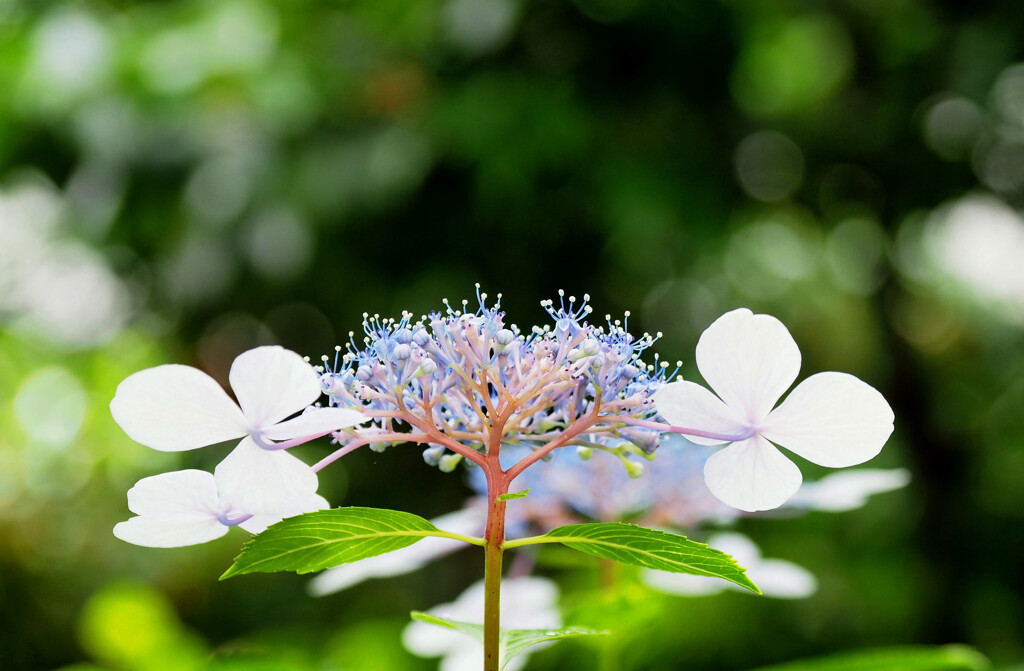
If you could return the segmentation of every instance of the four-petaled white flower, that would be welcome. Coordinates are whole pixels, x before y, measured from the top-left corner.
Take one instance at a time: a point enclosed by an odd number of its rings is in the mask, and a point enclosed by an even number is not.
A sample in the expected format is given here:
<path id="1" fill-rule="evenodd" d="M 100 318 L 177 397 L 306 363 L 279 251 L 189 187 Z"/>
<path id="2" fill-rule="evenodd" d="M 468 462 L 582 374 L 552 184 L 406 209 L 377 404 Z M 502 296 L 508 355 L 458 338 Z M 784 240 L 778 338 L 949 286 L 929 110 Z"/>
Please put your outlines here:
<path id="1" fill-rule="evenodd" d="M 297 354 L 277 346 L 266 346 L 244 352 L 233 361 L 228 378 L 238 401 L 237 405 L 214 379 L 190 366 L 170 364 L 147 369 L 131 375 L 120 384 L 110 407 L 115 421 L 134 440 L 160 451 L 188 450 L 244 437 L 237 447 L 215 468 L 219 493 L 237 507 L 253 515 L 277 515 L 303 505 L 315 494 L 318 484 L 314 470 L 284 449 L 368 420 L 362 413 L 352 409 L 308 407 L 322 394 L 318 374 Z M 286 419 L 302 410 L 303 414 Z"/>
<path id="2" fill-rule="evenodd" d="M 557 609 L 558 589 L 553 581 L 539 577 L 520 577 L 502 579 L 501 622 L 503 629 L 557 629 L 562 626 L 561 617 Z M 484 650 L 478 641 L 462 633 L 415 620 L 404 629 L 402 637 L 403 644 L 410 652 L 423 657 L 443 657 L 439 666 L 440 671 L 478 671 L 483 665 Z M 440 605 L 430 609 L 428 613 L 448 620 L 478 624 L 483 622 L 485 596 L 484 581 L 478 581 L 465 590 L 454 602 Z M 525 666 L 529 653 L 521 652 L 503 667 L 505 671 L 517 671 Z M 531 645 L 529 652 L 540 650 L 548 644 Z"/>
<path id="3" fill-rule="evenodd" d="M 771 315 L 756 315 L 746 308 L 725 313 L 702 334 L 696 349 L 697 367 L 715 394 L 692 382 L 676 382 L 663 386 L 653 397 L 658 413 L 673 426 L 702 432 L 706 435 L 686 435 L 693 442 L 709 445 L 732 443 L 709 458 L 705 465 L 705 480 L 713 495 L 735 508 L 751 512 L 779 507 L 798 490 L 802 481 L 800 470 L 771 443 L 775 443 L 816 464 L 829 467 L 843 467 L 859 464 L 877 455 L 893 430 L 893 411 L 879 392 L 854 376 L 836 372 L 817 373 L 800 383 L 777 408 L 775 404 L 797 378 L 801 360 L 799 349 L 786 327 Z"/>
<path id="4" fill-rule="evenodd" d="M 708 539 L 709 545 L 730 555 L 746 569 L 748 577 L 761 589 L 763 596 L 784 599 L 796 599 L 809 597 L 817 591 L 817 578 L 806 569 L 789 561 L 778 559 L 764 559 L 760 549 L 748 536 L 733 532 L 721 532 Z M 645 569 L 642 574 L 643 581 L 658 591 L 687 596 L 703 596 L 717 594 L 727 590 L 747 592 L 747 590 L 727 581 L 712 577 Z"/>
<path id="5" fill-rule="evenodd" d="M 205 471 L 190 469 L 160 474 L 140 480 L 127 494 L 129 509 L 138 515 L 114 526 L 114 535 L 121 540 L 141 546 L 166 548 L 185 546 L 207 542 L 225 535 L 231 526 L 239 526 L 254 535 L 285 517 L 327 508 L 329 504 L 324 498 L 314 494 L 288 510 L 280 510 L 277 515 L 262 515 L 254 516 L 236 508 L 219 493 L 216 477 Z"/>

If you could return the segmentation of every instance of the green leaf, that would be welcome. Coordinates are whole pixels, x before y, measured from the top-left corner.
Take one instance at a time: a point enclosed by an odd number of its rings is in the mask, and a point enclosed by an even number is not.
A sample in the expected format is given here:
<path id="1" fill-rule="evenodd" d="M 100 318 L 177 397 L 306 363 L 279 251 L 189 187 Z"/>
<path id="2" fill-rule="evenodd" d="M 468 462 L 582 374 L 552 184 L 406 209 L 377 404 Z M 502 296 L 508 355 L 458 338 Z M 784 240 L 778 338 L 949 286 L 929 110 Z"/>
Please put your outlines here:
<path id="1" fill-rule="evenodd" d="M 760 590 L 746 575 L 746 569 L 740 566 L 727 554 L 679 535 L 625 523 L 590 523 L 558 527 L 544 535 L 511 541 L 505 544 L 505 549 L 537 543 L 560 543 L 576 550 L 602 558 L 653 569 L 721 578 L 760 594 Z"/>
<path id="2" fill-rule="evenodd" d="M 399 511 L 371 508 L 347 507 L 309 513 L 286 519 L 273 525 L 247 542 L 229 570 L 222 575 L 221 579 L 253 572 L 293 571 L 302 574 L 357 561 L 407 547 L 426 537 L 445 537 L 482 545 L 484 540 L 442 531 L 427 520 L 415 515 Z"/>
<path id="3" fill-rule="evenodd" d="M 809 660 L 805 660 L 759 668 L 755 671 L 982 671 L 990 668 L 988 660 L 981 654 L 970 647 L 959 645 L 949 645 L 938 647 L 921 646 L 888 648 L 858 651 Z"/>
<path id="4" fill-rule="evenodd" d="M 525 498 L 529 493 L 531 489 L 527 489 L 520 492 L 508 493 L 502 494 L 497 497 L 497 502 L 506 501 L 516 499 Z"/>
<path id="5" fill-rule="evenodd" d="M 581 627 L 567 627 L 555 629 L 501 629 L 500 638 L 500 662 L 502 669 L 513 658 L 527 648 L 541 642 L 593 635 L 606 635 L 608 632 Z M 483 645 L 483 626 L 441 618 L 424 612 L 412 611 L 411 619 L 456 630 L 475 639 Z"/>

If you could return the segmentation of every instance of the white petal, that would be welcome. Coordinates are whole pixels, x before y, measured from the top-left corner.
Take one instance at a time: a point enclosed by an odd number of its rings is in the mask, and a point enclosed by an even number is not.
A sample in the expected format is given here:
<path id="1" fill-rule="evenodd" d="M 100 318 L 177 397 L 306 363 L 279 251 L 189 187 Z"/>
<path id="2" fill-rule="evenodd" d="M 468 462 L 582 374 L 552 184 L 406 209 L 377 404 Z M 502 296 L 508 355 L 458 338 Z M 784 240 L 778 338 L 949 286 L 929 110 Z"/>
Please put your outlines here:
<path id="1" fill-rule="evenodd" d="M 747 427 L 740 412 L 728 406 L 704 387 L 688 381 L 679 381 L 664 385 L 655 394 L 653 398 L 659 414 L 672 425 L 712 433 L 728 435 L 741 435 L 747 432 Z M 686 434 L 686 439 L 700 445 L 716 445 L 727 441 Z"/>
<path id="2" fill-rule="evenodd" d="M 483 649 L 480 643 L 474 641 L 470 638 L 464 636 L 465 642 L 450 650 L 442 659 L 439 664 L 438 671 L 479 671 L 484 665 Z M 521 653 L 508 664 L 502 667 L 502 671 L 513 671 L 517 668 L 522 668 L 521 663 L 517 665 L 512 664 L 522 656 L 528 657 L 529 649 L 523 653 Z"/>
<path id="3" fill-rule="evenodd" d="M 217 466 L 214 473 L 221 500 L 237 510 L 256 515 L 285 516 L 304 505 L 314 495 L 318 485 L 316 473 L 306 464 L 284 450 L 263 450 L 247 437 Z"/>
<path id="4" fill-rule="evenodd" d="M 229 381 L 247 420 L 255 427 L 264 429 L 315 402 L 321 394 L 319 378 L 311 366 L 298 354 L 278 346 L 263 346 L 244 352 L 234 360 L 229 375 Z"/>
<path id="5" fill-rule="evenodd" d="M 641 576 L 642 581 L 652 588 L 663 593 L 687 596 L 706 596 L 720 593 L 726 589 L 726 582 L 717 578 L 649 569 L 643 569 Z"/>
<path id="6" fill-rule="evenodd" d="M 113 532 L 117 538 L 136 545 L 161 548 L 178 547 L 203 543 L 221 537 L 227 533 L 228 528 L 218 522 L 215 516 L 191 513 L 180 515 L 152 515 L 138 516 L 115 525 Z"/>
<path id="7" fill-rule="evenodd" d="M 722 532 L 711 536 L 707 541 L 709 545 L 730 555 L 742 566 L 747 569 L 747 575 L 761 589 L 764 596 L 778 598 L 804 598 L 813 594 L 817 588 L 817 580 L 809 571 L 793 563 L 778 559 L 763 559 L 760 548 L 746 535 L 734 532 Z M 731 583 L 724 583 L 728 589 L 745 590 Z"/>
<path id="8" fill-rule="evenodd" d="M 804 568 L 791 562 L 778 559 L 767 559 L 761 561 L 757 566 L 748 571 L 749 578 L 761 589 L 764 596 L 785 599 L 797 599 L 809 597 L 817 591 L 817 580 L 815 576 Z"/>
<path id="9" fill-rule="evenodd" d="M 245 421 L 239 408 L 213 379 L 201 371 L 188 366 L 169 364 L 137 372 L 121 382 L 110 405 L 113 418 L 130 438 L 151 448 L 164 451 L 177 451 L 193 449 L 241 437 L 246 435 Z"/>
<path id="10" fill-rule="evenodd" d="M 817 481 L 805 483 L 787 505 L 801 508 L 831 512 L 839 512 L 851 510 L 864 506 L 869 496 L 902 488 L 910 482 L 910 472 L 905 469 L 858 469 L 833 473 Z"/>
<path id="11" fill-rule="evenodd" d="M 755 315 L 749 309 L 742 308 L 724 314 L 703 332 L 696 349 L 696 360 L 698 368 L 709 385 L 727 405 L 739 412 L 744 420 L 755 425 L 769 413 L 776 402 L 797 377 L 801 360 L 799 349 L 786 327 L 777 319 L 769 315 Z"/>
<path id="12" fill-rule="evenodd" d="M 757 436 L 751 439 L 733 444 L 713 454 L 707 461 L 704 468 L 705 480 L 709 489 L 716 498 L 733 507 L 749 512 L 772 509 L 781 505 L 797 491 L 802 480 L 799 469 L 764 438 Z"/>
<path id="13" fill-rule="evenodd" d="M 890 406 L 877 390 L 852 375 L 835 372 L 824 372 L 809 377 L 794 389 L 780 406 L 769 415 L 762 424 L 762 434 L 770 440 L 819 465 L 831 467 L 843 467 L 861 463 L 877 455 L 892 432 L 894 416 Z"/>
<path id="14" fill-rule="evenodd" d="M 315 495 L 305 503 L 307 504 L 298 507 L 297 509 L 286 514 L 272 516 L 268 515 L 255 515 L 247 520 L 236 525 L 253 534 L 258 534 L 265 530 L 270 526 L 279 522 L 286 518 L 308 512 L 313 512 L 330 508 L 329 502 L 324 498 L 318 495 Z"/>
<path id="15" fill-rule="evenodd" d="M 436 625 L 417 621 L 413 621 L 404 628 L 402 635 L 402 644 L 409 651 L 416 655 L 423 657 L 435 657 L 443 655 L 461 645 L 471 644 L 477 646 L 481 645 L 462 633 Z"/>
<path id="16" fill-rule="evenodd" d="M 212 474 L 201 470 L 189 469 L 147 477 L 137 482 L 127 493 L 128 505 L 129 509 L 138 515 L 204 514 L 215 519 L 218 512 L 218 499 L 216 483 Z"/>
<path id="17" fill-rule="evenodd" d="M 761 562 L 762 553 L 759 547 L 746 535 L 735 532 L 720 532 L 709 537 L 707 541 L 708 545 L 729 555 L 745 568 L 749 569 Z"/>
<path id="18" fill-rule="evenodd" d="M 332 408 L 314 408 L 294 418 L 278 424 L 266 429 L 262 432 L 265 437 L 274 440 L 286 440 L 305 437 L 313 438 L 321 436 L 335 430 L 356 425 L 370 420 L 371 418 L 356 410 L 344 408 L 330 407 Z"/>

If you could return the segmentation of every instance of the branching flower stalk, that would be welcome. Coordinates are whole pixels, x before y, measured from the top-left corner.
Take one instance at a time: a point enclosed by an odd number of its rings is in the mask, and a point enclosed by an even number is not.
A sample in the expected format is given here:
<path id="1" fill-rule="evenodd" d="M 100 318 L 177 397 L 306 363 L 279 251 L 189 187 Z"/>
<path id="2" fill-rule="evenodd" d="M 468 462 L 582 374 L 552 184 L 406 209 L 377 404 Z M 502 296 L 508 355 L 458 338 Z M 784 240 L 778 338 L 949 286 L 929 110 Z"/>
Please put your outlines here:
<path id="1" fill-rule="evenodd" d="M 596 448 L 618 455 L 629 470 L 639 475 L 643 468 L 631 456 L 650 457 L 657 446 L 662 426 L 633 428 L 629 423 L 649 421 L 656 415 L 652 394 L 673 374 L 655 357 L 655 364 L 645 365 L 639 357 L 657 338 L 647 335 L 635 339 L 628 331 L 628 314 L 623 322 L 608 320 L 606 326 L 594 327 L 584 319 L 592 312 L 586 295 L 580 303 L 572 296 L 542 303 L 555 325 L 522 333 L 514 324 L 506 327 L 499 301 L 489 308 L 478 288 L 478 308 L 433 313 L 415 322 L 407 312 L 399 321 L 365 315 L 363 343 L 353 342 L 331 362 L 326 359 L 321 382 L 333 405 L 360 409 L 374 420 L 372 426 L 336 432 L 339 449 L 317 465 L 321 466 L 363 444 L 382 446 L 392 442 L 415 442 L 427 445 L 424 460 L 449 472 L 464 458 L 481 468 L 487 479 L 488 514 L 485 535 L 485 667 L 498 669 L 500 589 L 506 502 L 503 497 L 518 474 L 559 448 L 577 446 L 586 454 Z M 526 445 L 533 450 L 511 467 L 502 468 L 500 456 L 503 445 Z M 395 431 L 402 424 L 411 428 L 408 432 Z"/>

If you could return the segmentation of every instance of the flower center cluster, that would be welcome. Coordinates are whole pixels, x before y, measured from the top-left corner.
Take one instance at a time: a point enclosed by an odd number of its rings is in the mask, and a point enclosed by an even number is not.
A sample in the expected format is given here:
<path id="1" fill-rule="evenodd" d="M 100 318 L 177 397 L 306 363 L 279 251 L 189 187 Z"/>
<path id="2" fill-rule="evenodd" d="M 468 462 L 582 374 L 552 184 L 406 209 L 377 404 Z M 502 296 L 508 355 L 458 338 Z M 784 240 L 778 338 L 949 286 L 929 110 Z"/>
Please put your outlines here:
<path id="1" fill-rule="evenodd" d="M 432 427 L 470 448 L 486 454 L 490 445 L 519 444 L 539 448 L 581 422 L 587 423 L 587 432 L 573 443 L 578 446 L 651 454 L 657 448 L 659 431 L 622 424 L 617 418 L 650 419 L 657 413 L 650 396 L 675 373 L 655 358 L 655 365 L 645 365 L 639 356 L 658 338 L 645 334 L 637 339 L 628 332 L 628 317 L 598 326 L 585 321 L 592 311 L 586 294 L 580 302 L 559 292 L 559 300 L 540 303 L 554 323 L 524 332 L 514 324 L 506 325 L 499 294 L 493 307 L 477 286 L 478 309 L 470 311 L 465 300 L 460 310 L 445 302 L 446 310 L 428 314 L 415 321 L 407 311 L 397 320 L 364 315 L 362 343 L 356 343 L 353 333 L 344 351 L 339 347 L 333 363 L 325 356 L 321 383 L 333 406 L 360 408 L 374 419 L 374 426 L 336 434 L 343 443 L 346 436 L 366 438 L 368 432 L 393 433 L 399 420 L 418 428 Z M 454 467 L 443 446 L 433 445 L 424 454 L 429 463 Z"/>

